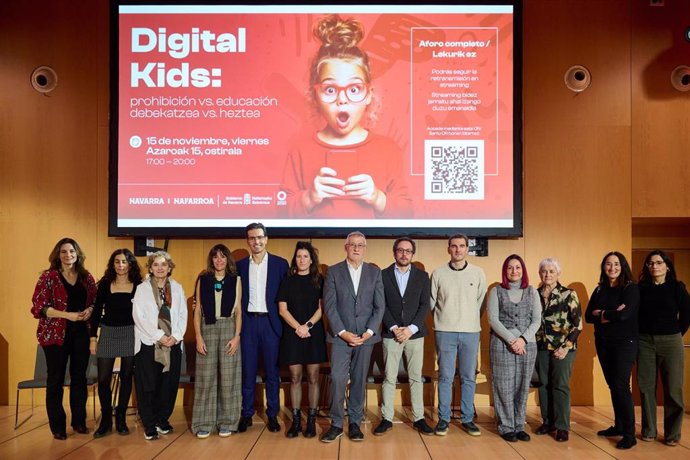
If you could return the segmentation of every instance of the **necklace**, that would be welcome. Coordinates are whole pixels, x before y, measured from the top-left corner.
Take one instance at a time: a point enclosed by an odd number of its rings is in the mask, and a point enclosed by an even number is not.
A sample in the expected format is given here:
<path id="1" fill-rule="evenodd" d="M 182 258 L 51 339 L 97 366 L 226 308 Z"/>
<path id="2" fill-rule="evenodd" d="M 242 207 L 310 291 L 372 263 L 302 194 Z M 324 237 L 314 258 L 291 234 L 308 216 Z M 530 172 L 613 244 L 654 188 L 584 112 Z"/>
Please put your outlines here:
<path id="1" fill-rule="evenodd" d="M 225 277 L 224 277 L 220 280 L 216 280 L 214 284 L 214 288 L 216 292 L 221 292 L 223 288 L 225 281 Z"/>

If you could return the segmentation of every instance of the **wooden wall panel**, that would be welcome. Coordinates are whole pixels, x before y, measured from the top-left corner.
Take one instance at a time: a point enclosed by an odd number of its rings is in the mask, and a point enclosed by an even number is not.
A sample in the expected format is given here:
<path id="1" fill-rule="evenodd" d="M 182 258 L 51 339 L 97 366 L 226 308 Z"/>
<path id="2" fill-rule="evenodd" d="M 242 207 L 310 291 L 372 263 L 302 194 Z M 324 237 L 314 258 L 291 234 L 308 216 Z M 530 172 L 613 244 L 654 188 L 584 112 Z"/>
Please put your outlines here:
<path id="1" fill-rule="evenodd" d="M 678 92 L 670 84 L 670 74 L 677 65 L 690 66 L 690 43 L 684 39 L 685 30 L 690 26 L 690 2 L 683 0 L 666 0 L 664 7 L 650 7 L 647 2 L 633 0 L 632 63 L 632 179 L 633 217 L 690 217 L 690 115 L 690 92 Z"/>
<path id="2" fill-rule="evenodd" d="M 605 2 L 594 0 L 562 0 L 554 1 L 542 0 L 524 1 L 525 14 L 524 27 L 524 108 L 526 127 L 535 124 L 574 124 L 584 126 L 607 126 L 611 125 L 630 126 L 629 82 L 630 62 L 630 0 L 609 0 Z M 591 86 L 585 92 L 573 93 L 564 86 L 564 73 L 575 64 L 584 66 L 590 70 L 592 77 Z M 557 156 L 565 153 L 565 148 L 550 153 Z"/>
<path id="3" fill-rule="evenodd" d="M 630 112 L 628 72 L 630 67 L 629 52 L 630 9 L 627 0 L 604 2 L 590 1 L 525 2 L 524 111 L 524 149 L 525 253 L 536 285 L 538 281 L 536 266 L 544 257 L 557 257 L 563 266 L 562 282 L 578 291 L 584 309 L 599 276 L 599 263 L 606 252 L 616 249 L 628 254 L 631 241 L 630 190 Z M 610 400 L 595 354 L 592 327 L 587 324 L 580 338 L 572 388 L 574 404 L 608 404 Z M 573 93 L 564 86 L 564 75 L 567 69 L 575 64 L 587 66 L 592 75 L 592 84 L 585 92 Z"/>
<path id="4" fill-rule="evenodd" d="M 4 280 L 4 293 L 1 308 L 0 334 L 7 340 L 9 349 L 9 389 L 12 403 L 17 381 L 32 376 L 33 370 L 36 322 L 29 313 L 31 295 L 40 270 L 46 267 L 48 254 L 58 239 L 68 235 L 74 237 L 87 253 L 89 266 L 94 266 L 97 244 L 105 237 L 97 233 L 97 122 L 98 118 L 96 64 L 99 58 L 95 45 L 99 35 L 95 3 L 84 1 L 70 2 L 1 2 L 0 10 L 0 139 L 0 234 L 6 248 L 5 263 L 0 266 L 0 278 Z M 49 96 L 43 96 L 33 90 L 29 84 L 31 72 L 40 65 L 50 65 L 58 72 L 58 88 Z"/>

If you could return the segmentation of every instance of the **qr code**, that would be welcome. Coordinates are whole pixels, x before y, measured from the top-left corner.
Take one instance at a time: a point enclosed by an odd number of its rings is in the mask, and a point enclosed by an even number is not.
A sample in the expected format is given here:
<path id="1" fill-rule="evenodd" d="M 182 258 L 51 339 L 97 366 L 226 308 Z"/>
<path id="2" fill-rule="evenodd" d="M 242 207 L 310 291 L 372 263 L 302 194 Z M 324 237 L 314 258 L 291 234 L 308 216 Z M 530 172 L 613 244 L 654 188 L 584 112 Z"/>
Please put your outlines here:
<path id="1" fill-rule="evenodd" d="M 476 200 L 484 198 L 484 142 L 477 140 L 425 140 L 425 200 Z"/>

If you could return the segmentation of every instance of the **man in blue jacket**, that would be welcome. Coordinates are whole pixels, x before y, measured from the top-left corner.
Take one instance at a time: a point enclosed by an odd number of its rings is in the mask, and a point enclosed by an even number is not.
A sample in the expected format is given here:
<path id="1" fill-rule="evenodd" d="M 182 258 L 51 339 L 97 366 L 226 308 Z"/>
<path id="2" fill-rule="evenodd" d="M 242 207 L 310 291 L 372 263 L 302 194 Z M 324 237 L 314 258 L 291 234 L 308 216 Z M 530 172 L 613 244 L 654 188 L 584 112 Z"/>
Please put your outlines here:
<path id="1" fill-rule="evenodd" d="M 252 223 L 246 227 L 247 243 L 250 250 L 250 256 L 239 261 L 237 265 L 242 285 L 242 317 L 241 340 L 242 370 L 242 409 L 238 431 L 245 432 L 252 422 L 259 357 L 263 357 L 264 366 L 266 375 L 267 427 L 270 432 L 280 431 L 277 415 L 280 409 L 279 394 L 280 382 L 278 360 L 280 339 L 283 332 L 276 299 L 280 285 L 288 270 L 288 264 L 285 259 L 268 253 L 266 247 L 268 240 L 266 229 L 262 223 Z"/>

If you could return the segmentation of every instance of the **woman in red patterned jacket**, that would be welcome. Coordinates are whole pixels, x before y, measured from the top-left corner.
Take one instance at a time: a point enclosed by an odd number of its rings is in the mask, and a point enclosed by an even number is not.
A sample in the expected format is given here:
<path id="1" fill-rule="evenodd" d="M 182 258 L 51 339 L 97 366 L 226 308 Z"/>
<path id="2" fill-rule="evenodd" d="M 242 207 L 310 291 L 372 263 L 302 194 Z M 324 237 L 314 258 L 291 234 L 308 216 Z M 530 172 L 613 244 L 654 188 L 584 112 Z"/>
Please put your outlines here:
<path id="1" fill-rule="evenodd" d="M 55 246 L 49 256 L 50 268 L 41 273 L 32 298 L 32 315 L 39 320 L 37 338 L 44 351 L 47 367 L 46 408 L 53 437 L 58 440 L 66 440 L 66 414 L 62 406 L 63 386 L 68 358 L 70 365 L 70 405 L 73 431 L 82 434 L 87 434 L 86 419 L 86 404 L 87 396 L 86 373 L 89 356 L 89 319 L 93 311 L 97 289 L 94 278 L 84 267 L 85 256 L 77 242 L 70 238 L 62 238 Z"/>

